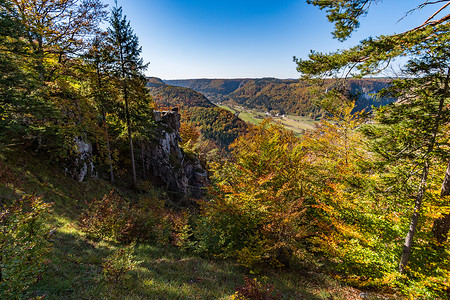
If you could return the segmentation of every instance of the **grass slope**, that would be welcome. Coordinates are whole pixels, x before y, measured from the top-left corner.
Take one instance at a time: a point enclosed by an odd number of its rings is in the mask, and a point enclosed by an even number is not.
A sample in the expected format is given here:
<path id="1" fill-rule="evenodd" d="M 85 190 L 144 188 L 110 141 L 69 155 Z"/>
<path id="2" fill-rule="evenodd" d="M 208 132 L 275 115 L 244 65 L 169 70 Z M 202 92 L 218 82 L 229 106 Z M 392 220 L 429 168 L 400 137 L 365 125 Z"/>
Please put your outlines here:
<path id="1" fill-rule="evenodd" d="M 50 239 L 54 246 L 49 256 L 49 264 L 40 281 L 30 289 L 30 297 L 45 296 L 45 299 L 230 299 L 238 286 L 242 285 L 244 276 L 258 277 L 258 281 L 272 283 L 285 299 L 358 299 L 361 292 L 352 288 L 343 286 L 329 277 L 318 272 L 300 268 L 295 271 L 284 271 L 269 270 L 256 276 L 252 276 L 234 262 L 199 257 L 182 251 L 170 245 L 163 246 L 152 243 L 143 243 L 136 246 L 135 255 L 139 265 L 131 270 L 126 278 L 119 284 L 111 283 L 105 280 L 102 274 L 102 263 L 106 257 L 121 245 L 108 241 L 94 241 L 87 239 L 77 226 L 77 219 L 88 201 L 101 197 L 113 188 L 124 197 L 131 199 L 139 197 L 138 193 L 113 185 L 101 179 L 91 179 L 83 184 L 67 177 L 57 164 L 33 153 L 25 152 L 19 149 L 10 149 L 0 148 L 0 201 L 5 204 L 15 198 L 31 194 L 42 195 L 45 201 L 54 203 L 52 215 L 48 222 L 55 230 Z"/>

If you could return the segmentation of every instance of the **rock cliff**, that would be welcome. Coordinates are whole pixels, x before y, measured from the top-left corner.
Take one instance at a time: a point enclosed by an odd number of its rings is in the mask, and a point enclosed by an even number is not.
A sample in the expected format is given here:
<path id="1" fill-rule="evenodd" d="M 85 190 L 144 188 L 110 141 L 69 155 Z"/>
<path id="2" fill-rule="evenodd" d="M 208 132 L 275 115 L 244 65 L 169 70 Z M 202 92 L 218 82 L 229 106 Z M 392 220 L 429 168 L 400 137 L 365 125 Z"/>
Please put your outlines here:
<path id="1" fill-rule="evenodd" d="M 181 116 L 176 108 L 170 111 L 155 111 L 154 115 L 157 126 L 156 133 L 152 142 L 147 145 L 144 152 L 144 162 L 147 172 L 156 183 L 165 187 L 173 199 L 180 200 L 187 200 L 190 198 L 200 198 L 204 197 L 204 190 L 208 183 L 207 172 L 202 166 L 198 158 L 185 154 L 179 146 L 180 137 L 179 133 Z"/>
<path id="2" fill-rule="evenodd" d="M 155 133 L 147 144 L 145 144 L 142 152 L 145 171 L 149 178 L 155 185 L 163 187 L 167 190 L 168 194 L 172 200 L 179 204 L 187 204 L 190 199 L 199 199 L 205 197 L 205 189 L 208 184 L 208 178 L 207 173 L 197 157 L 184 153 L 179 146 L 180 137 L 179 133 L 181 116 L 176 108 L 170 111 L 154 111 L 154 117 L 156 124 Z M 66 172 L 72 177 L 80 182 L 85 180 L 90 177 L 97 177 L 96 168 L 94 167 L 93 150 L 93 146 L 84 138 L 78 137 L 74 139 L 75 148 L 74 155 L 68 161 L 65 168 Z"/>

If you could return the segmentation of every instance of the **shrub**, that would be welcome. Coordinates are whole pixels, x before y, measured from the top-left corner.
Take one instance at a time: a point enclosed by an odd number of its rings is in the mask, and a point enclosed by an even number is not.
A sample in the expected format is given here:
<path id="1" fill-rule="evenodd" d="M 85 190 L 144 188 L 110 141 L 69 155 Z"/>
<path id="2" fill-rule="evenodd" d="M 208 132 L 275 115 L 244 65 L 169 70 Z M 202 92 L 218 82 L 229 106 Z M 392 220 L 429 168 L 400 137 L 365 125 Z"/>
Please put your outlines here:
<path id="1" fill-rule="evenodd" d="M 254 279 L 244 277 L 244 285 L 236 288 L 236 291 L 232 298 L 232 299 L 241 300 L 274 300 L 282 298 L 279 292 L 277 292 L 271 284 L 267 283 L 265 284 L 258 282 L 256 278 Z"/>
<path id="2" fill-rule="evenodd" d="M 108 281 L 116 284 L 122 282 L 126 277 L 130 270 L 137 266 L 140 262 L 136 261 L 134 254 L 135 242 L 125 247 L 118 248 L 110 255 L 105 259 L 102 265 L 103 267 L 103 274 Z"/>
<path id="3" fill-rule="evenodd" d="M 40 197 L 30 196 L 14 202 L 11 206 L 4 207 L 0 215 L 0 298 L 9 299 L 19 297 L 27 290 L 29 286 L 37 281 L 44 270 L 45 264 L 45 255 L 50 249 L 50 244 L 46 238 L 49 233 L 43 225 L 43 221 L 51 206 L 51 204 L 44 203 Z"/>
<path id="4" fill-rule="evenodd" d="M 109 194 L 104 196 L 101 200 L 94 200 L 80 217 L 79 223 L 82 230 L 87 234 L 89 238 L 98 239 L 108 239 L 126 243 L 133 241 L 148 241 L 153 240 L 163 244 L 168 243 L 173 231 L 172 221 L 172 217 L 170 212 L 164 208 L 164 200 L 153 197 L 142 196 L 138 202 L 133 205 L 112 190 Z"/>
<path id="5" fill-rule="evenodd" d="M 109 194 L 104 196 L 101 200 L 95 200 L 89 204 L 88 208 L 80 217 L 80 227 L 90 238 L 99 239 L 109 238 L 120 241 L 124 239 L 132 226 L 132 216 L 130 212 L 130 207 L 125 200 L 112 190 Z"/>

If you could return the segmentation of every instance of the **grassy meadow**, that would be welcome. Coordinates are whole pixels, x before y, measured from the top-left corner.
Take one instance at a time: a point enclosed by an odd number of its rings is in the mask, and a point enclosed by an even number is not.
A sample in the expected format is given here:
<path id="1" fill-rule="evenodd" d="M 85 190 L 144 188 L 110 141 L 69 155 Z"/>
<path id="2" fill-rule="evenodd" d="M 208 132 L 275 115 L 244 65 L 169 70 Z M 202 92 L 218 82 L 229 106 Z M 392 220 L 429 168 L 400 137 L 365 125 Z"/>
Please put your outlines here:
<path id="1" fill-rule="evenodd" d="M 312 129 L 317 121 L 314 120 L 308 117 L 290 115 L 278 116 L 269 116 L 262 112 L 253 109 L 249 109 L 239 106 L 235 106 L 219 105 L 219 107 L 226 109 L 233 113 L 237 113 L 239 118 L 250 124 L 257 125 L 261 123 L 265 119 L 270 117 L 273 121 L 278 123 L 284 126 L 287 130 L 291 130 L 297 135 L 302 135 L 305 130 Z"/>

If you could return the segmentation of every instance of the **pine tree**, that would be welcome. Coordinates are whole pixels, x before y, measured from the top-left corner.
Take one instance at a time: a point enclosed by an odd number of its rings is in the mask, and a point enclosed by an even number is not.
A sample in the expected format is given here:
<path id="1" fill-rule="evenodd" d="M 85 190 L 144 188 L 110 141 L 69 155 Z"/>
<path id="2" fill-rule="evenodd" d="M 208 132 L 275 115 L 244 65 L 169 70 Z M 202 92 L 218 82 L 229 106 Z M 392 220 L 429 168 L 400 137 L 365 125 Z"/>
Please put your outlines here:
<path id="1" fill-rule="evenodd" d="M 120 79 L 122 92 L 127 130 L 130 150 L 133 184 L 137 186 L 137 181 L 133 142 L 132 131 L 133 133 L 130 106 L 130 100 L 132 99 L 133 91 L 136 82 L 142 82 L 143 76 L 143 71 L 146 70 L 148 64 L 144 64 L 143 60 L 140 56 L 142 49 L 139 45 L 138 37 L 134 33 L 129 21 L 123 16 L 122 7 L 117 7 L 117 1 L 115 7 L 111 10 L 110 27 L 108 28 L 109 42 L 113 47 L 114 51 L 112 54 L 115 76 Z"/>

